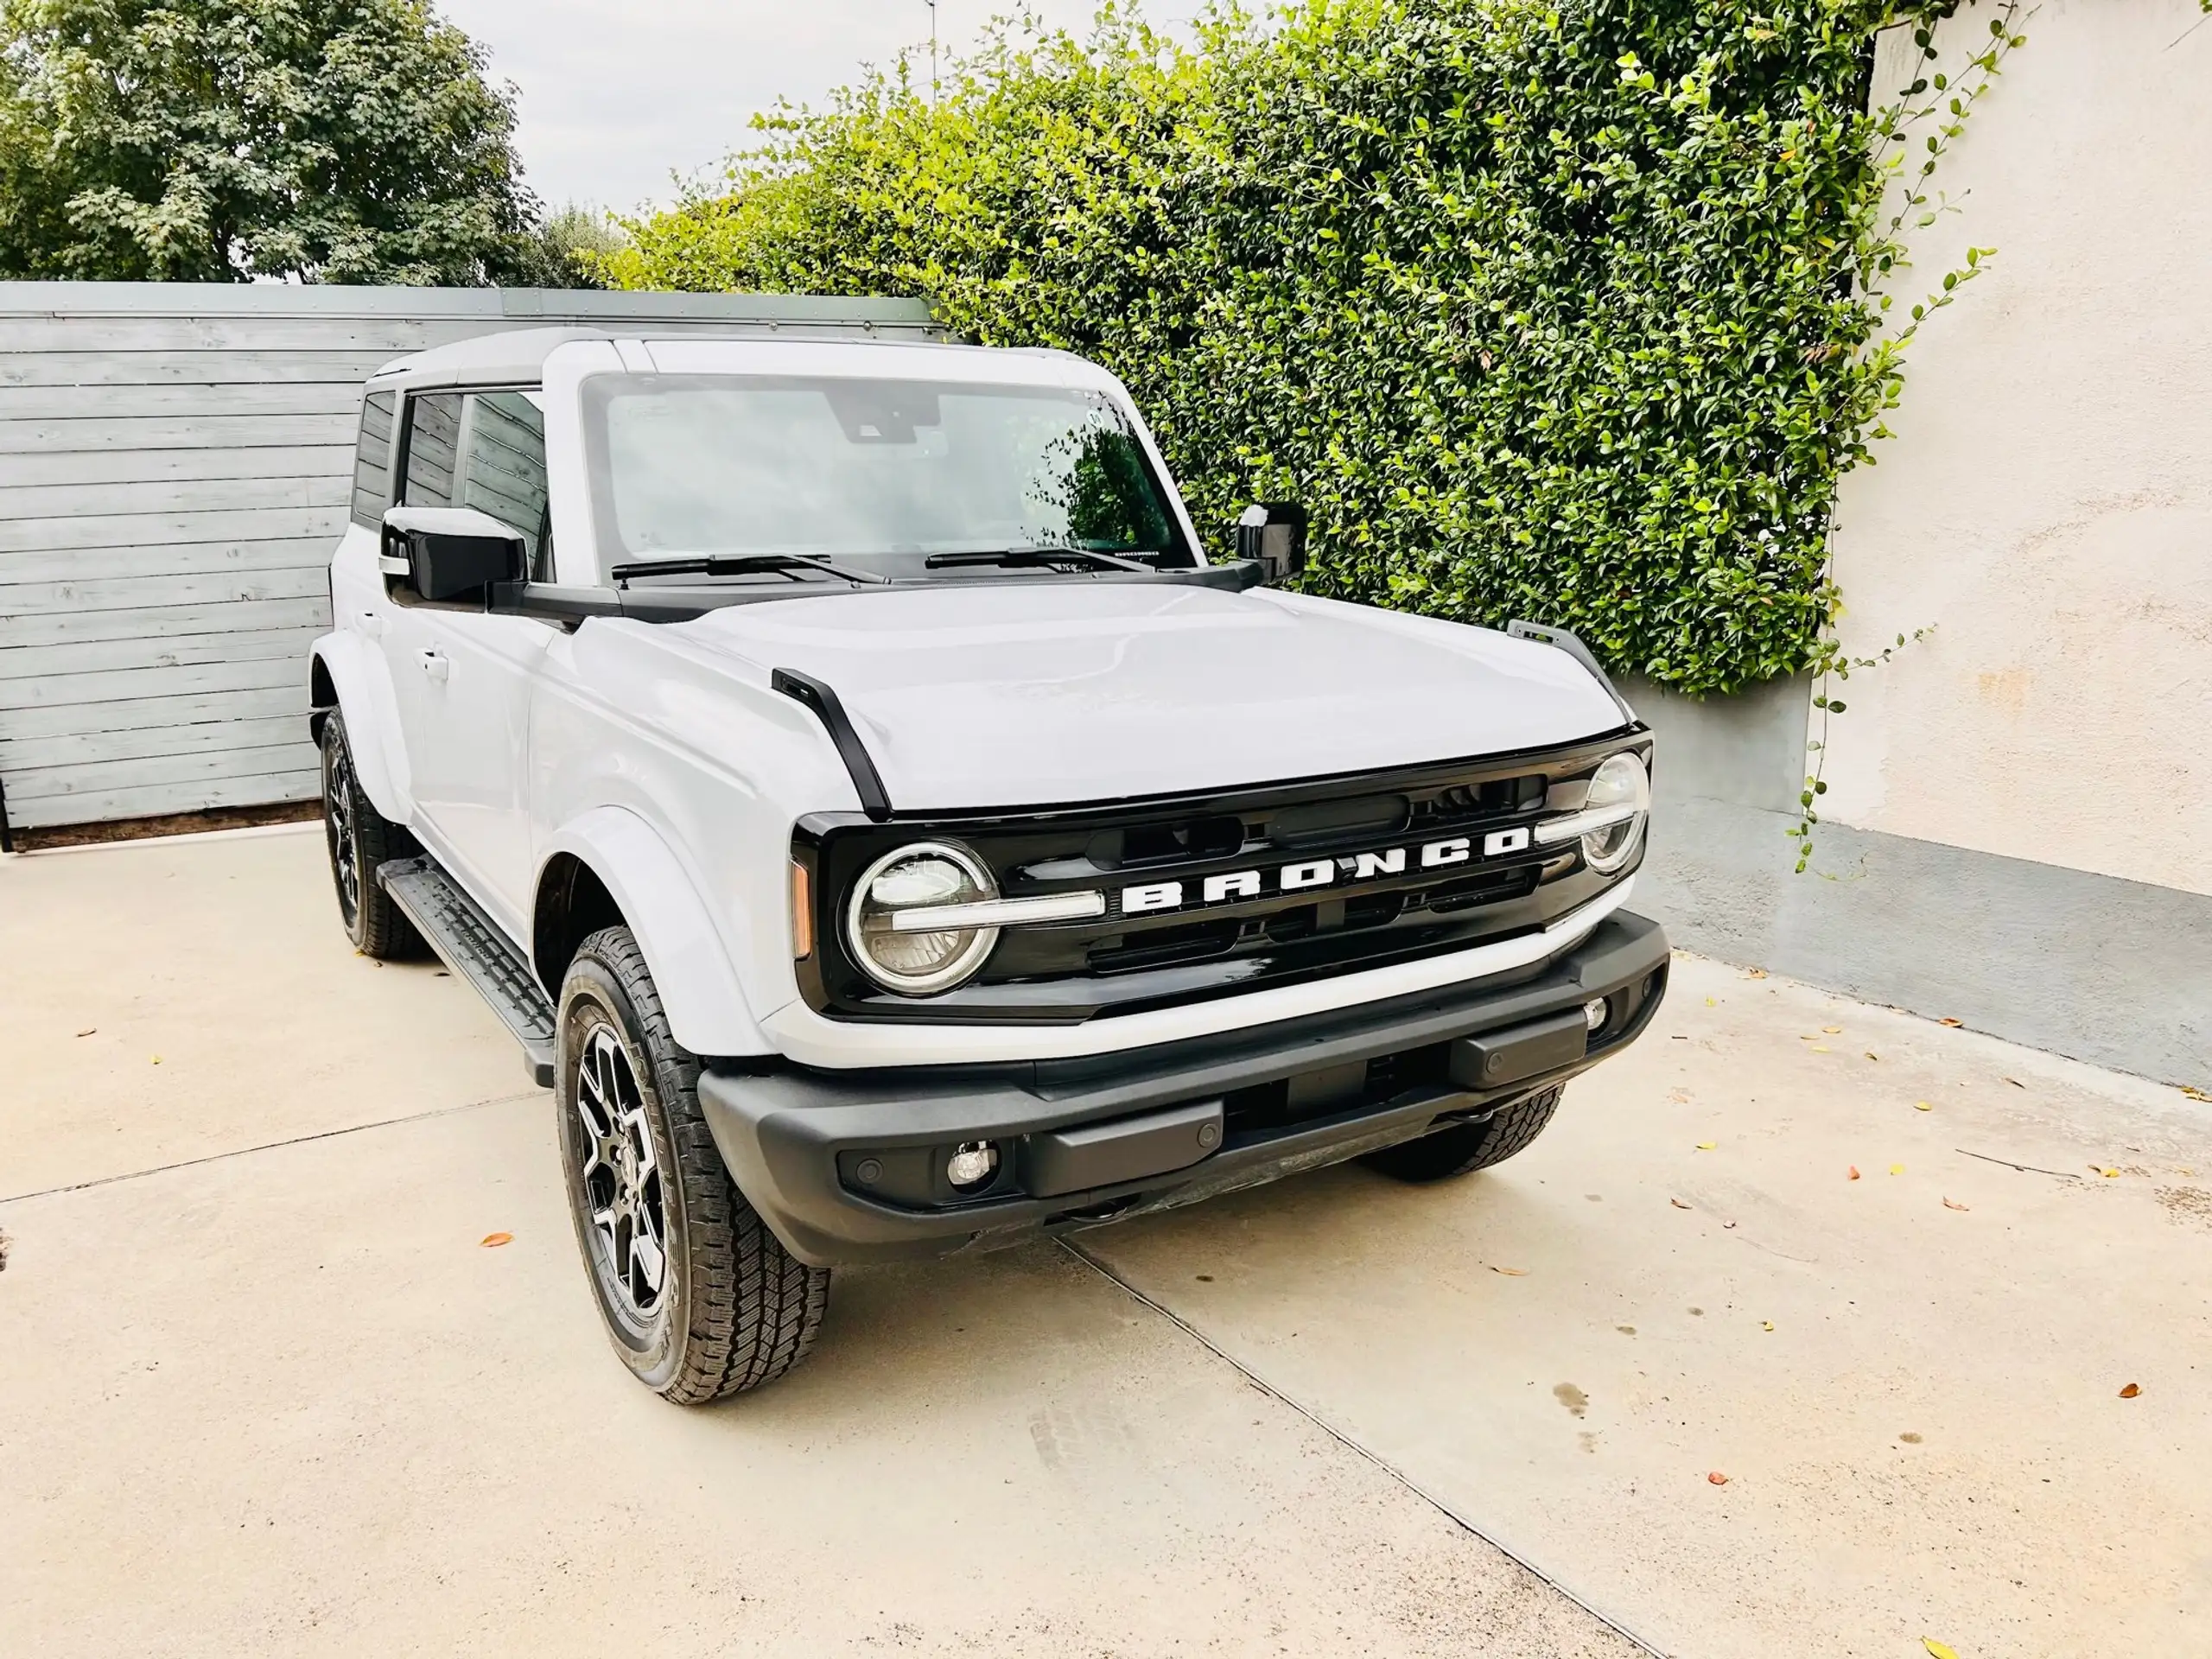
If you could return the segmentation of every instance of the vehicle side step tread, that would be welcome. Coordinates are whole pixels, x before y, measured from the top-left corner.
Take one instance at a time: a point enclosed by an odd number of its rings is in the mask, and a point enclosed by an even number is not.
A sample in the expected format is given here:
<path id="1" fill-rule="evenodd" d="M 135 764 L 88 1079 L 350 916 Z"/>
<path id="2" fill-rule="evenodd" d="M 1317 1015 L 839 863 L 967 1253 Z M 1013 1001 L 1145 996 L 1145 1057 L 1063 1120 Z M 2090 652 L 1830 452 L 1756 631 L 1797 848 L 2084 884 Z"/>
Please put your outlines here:
<path id="1" fill-rule="evenodd" d="M 522 1045 L 528 1070 L 539 1087 L 550 1088 L 554 1081 L 556 1013 L 529 963 L 477 904 L 430 857 L 383 863 L 377 871 L 378 880 L 448 968 L 475 988 Z"/>

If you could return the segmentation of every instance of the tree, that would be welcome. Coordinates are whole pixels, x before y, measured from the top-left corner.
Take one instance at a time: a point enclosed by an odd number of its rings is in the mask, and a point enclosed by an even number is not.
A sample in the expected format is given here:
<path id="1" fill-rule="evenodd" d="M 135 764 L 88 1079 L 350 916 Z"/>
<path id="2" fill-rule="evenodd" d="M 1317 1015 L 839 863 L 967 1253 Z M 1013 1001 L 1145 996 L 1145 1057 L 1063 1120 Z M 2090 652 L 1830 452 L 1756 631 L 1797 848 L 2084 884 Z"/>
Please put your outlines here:
<path id="1" fill-rule="evenodd" d="M 538 214 L 514 151 L 512 92 L 487 83 L 483 53 L 421 0 L 0 0 L 0 274 L 21 277 L 222 282 L 272 278 L 353 283 L 477 284 L 535 272 Z"/>
<path id="2" fill-rule="evenodd" d="M 536 229 L 528 246 L 514 261 L 512 281 L 548 289 L 603 289 L 605 264 L 629 246 L 627 237 L 602 210 L 572 201 L 546 216 Z"/>

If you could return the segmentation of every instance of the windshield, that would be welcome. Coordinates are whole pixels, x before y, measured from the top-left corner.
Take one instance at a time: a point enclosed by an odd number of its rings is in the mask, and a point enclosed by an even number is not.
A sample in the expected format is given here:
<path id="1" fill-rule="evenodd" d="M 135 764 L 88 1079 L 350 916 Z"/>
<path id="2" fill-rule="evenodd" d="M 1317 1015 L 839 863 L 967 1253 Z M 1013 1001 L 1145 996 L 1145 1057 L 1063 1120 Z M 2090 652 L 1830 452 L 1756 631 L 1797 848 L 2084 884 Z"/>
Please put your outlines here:
<path id="1" fill-rule="evenodd" d="M 1126 416 L 1109 397 L 1084 390 L 927 382 L 694 375 L 594 376 L 583 390 L 595 524 L 603 565 L 773 554 L 829 558 L 899 576 L 936 570 L 932 556 L 1071 548 L 1172 566 L 1194 563 L 1162 486 Z"/>

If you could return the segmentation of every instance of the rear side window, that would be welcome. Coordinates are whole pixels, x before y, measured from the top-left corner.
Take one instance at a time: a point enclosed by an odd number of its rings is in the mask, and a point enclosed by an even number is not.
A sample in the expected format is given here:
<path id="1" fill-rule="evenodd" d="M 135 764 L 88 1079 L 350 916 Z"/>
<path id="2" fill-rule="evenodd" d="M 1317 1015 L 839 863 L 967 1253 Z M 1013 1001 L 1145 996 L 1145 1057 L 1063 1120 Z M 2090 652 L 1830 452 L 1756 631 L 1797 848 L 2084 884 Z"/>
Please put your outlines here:
<path id="1" fill-rule="evenodd" d="M 404 500 L 408 505 L 472 507 L 518 531 L 524 541 L 532 580 L 550 580 L 550 554 L 543 421 L 538 395 L 523 391 L 465 394 L 428 394 L 410 399 Z"/>
<path id="2" fill-rule="evenodd" d="M 410 506 L 447 507 L 453 505 L 453 482 L 455 452 L 464 397 L 459 393 L 412 396 L 408 402 L 409 418 L 403 504 Z"/>
<path id="3" fill-rule="evenodd" d="M 378 525 L 389 500 L 390 457 L 396 394 L 387 391 L 369 395 L 363 406 L 358 443 L 352 508 L 353 521 L 373 528 Z"/>

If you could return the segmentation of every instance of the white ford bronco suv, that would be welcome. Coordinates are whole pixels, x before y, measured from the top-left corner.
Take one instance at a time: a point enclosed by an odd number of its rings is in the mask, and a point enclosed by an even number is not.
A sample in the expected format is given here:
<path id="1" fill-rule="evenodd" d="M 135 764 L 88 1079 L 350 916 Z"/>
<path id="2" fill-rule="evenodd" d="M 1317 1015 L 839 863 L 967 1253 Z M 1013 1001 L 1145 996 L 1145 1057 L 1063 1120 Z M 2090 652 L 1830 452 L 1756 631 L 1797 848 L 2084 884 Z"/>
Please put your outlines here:
<path id="1" fill-rule="evenodd" d="M 1491 1165 L 1526 1147 L 1555 1112 L 1566 1079 L 1636 1038 L 1659 1005 L 1669 961 L 1660 927 L 1624 910 L 1645 842 L 1650 737 L 1573 636 L 1517 623 L 1505 634 L 1284 591 L 1303 561 L 1304 515 L 1281 504 L 1245 512 L 1234 561 L 1210 562 L 1144 422 L 1112 375 L 1069 354 L 861 340 L 645 338 L 545 329 L 493 335 L 404 359 L 368 382 L 351 524 L 331 566 L 335 630 L 315 644 L 310 672 L 331 863 L 345 927 L 372 958 L 432 949 L 509 1024 L 556 1105 L 571 1211 L 607 1332 L 636 1375 L 670 1400 L 696 1403 L 773 1380 L 808 1351 L 836 1266 L 983 1249 L 1150 1211 L 1346 1159 L 1421 1182 Z"/>

